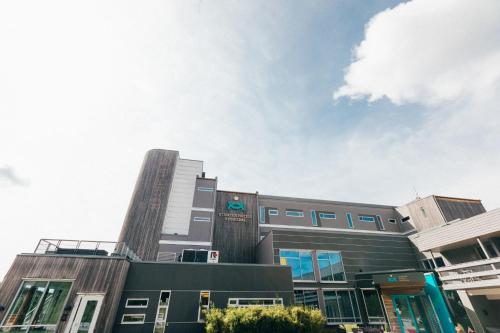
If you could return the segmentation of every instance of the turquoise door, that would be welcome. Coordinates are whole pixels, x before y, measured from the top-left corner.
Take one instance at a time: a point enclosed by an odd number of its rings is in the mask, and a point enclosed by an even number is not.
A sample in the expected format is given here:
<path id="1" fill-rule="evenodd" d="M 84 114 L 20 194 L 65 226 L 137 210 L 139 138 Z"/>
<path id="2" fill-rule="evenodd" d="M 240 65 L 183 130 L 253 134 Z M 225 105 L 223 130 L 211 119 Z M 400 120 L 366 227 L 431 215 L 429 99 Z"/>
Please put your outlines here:
<path id="1" fill-rule="evenodd" d="M 432 305 L 426 295 L 422 294 L 423 295 L 393 295 L 392 299 L 394 307 L 402 333 L 442 333 L 439 322 Z"/>

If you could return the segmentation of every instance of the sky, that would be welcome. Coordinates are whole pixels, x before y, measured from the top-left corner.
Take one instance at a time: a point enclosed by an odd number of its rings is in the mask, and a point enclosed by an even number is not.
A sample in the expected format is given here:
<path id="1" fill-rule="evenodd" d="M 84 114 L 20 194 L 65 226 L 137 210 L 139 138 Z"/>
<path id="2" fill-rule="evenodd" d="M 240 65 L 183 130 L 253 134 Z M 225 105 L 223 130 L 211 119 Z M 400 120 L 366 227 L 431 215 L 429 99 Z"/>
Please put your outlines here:
<path id="1" fill-rule="evenodd" d="M 154 148 L 178 150 L 182 158 L 203 160 L 207 177 L 218 177 L 220 189 L 299 197 L 398 205 L 432 194 L 482 199 L 487 210 L 500 207 L 500 2 L 496 0 L 416 0 L 405 2 L 381 0 L 279 1 L 212 1 L 204 0 L 160 1 L 94 0 L 82 1 L 0 1 L 0 234 L 0 280 L 18 253 L 33 251 L 40 237 L 116 241 L 145 152 Z"/>

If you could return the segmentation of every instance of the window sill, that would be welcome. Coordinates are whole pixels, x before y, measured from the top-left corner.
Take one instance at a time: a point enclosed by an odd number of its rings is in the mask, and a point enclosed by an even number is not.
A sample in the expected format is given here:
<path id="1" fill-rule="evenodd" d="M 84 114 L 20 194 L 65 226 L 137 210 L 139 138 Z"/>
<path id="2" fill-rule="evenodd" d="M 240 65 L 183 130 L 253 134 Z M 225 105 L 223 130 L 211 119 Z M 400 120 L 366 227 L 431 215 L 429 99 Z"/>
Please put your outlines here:
<path id="1" fill-rule="evenodd" d="M 293 280 L 294 283 L 298 282 L 311 283 L 316 283 L 319 281 L 315 280 Z"/>

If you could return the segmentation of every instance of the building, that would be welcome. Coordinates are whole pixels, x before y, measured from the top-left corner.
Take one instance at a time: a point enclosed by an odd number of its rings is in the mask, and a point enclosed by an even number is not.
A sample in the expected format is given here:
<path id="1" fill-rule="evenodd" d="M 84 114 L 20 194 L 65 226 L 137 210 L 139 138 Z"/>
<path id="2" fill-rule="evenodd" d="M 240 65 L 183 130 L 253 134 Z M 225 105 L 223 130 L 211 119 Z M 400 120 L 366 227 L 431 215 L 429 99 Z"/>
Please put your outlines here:
<path id="1" fill-rule="evenodd" d="M 0 332 L 118 332 L 204 332 L 204 311 L 210 307 L 296 304 L 320 308 L 332 331 L 342 324 L 346 330 L 384 328 L 393 332 L 450 333 L 455 331 L 454 323 L 467 311 L 476 330 L 499 328 L 498 322 L 486 322 L 474 311 L 460 306 L 474 304 L 481 308 L 486 301 L 493 302 L 489 313 L 495 313 L 495 299 L 486 295 L 475 301 L 476 290 L 461 286 L 456 294 L 446 294 L 449 286 L 464 279 L 447 279 L 457 263 L 439 243 L 419 244 L 439 228 L 455 227 L 457 235 L 465 235 L 460 224 L 489 214 L 500 231 L 494 211 L 487 214 L 479 201 L 438 197 L 421 199 L 401 207 L 273 196 L 218 190 L 216 178 L 206 178 L 201 161 L 182 159 L 177 151 L 151 150 L 147 154 L 138 178 L 118 242 L 92 242 L 42 239 L 34 253 L 18 254 L 0 289 Z M 476 237 L 488 236 L 489 242 L 480 246 L 495 248 L 496 244 L 491 230 Z M 495 264 L 484 252 L 480 267 Z M 454 244 L 462 246 L 462 239 L 457 238 Z M 490 277 L 498 272 L 491 268 Z M 469 254 L 465 247 L 461 253 Z"/>

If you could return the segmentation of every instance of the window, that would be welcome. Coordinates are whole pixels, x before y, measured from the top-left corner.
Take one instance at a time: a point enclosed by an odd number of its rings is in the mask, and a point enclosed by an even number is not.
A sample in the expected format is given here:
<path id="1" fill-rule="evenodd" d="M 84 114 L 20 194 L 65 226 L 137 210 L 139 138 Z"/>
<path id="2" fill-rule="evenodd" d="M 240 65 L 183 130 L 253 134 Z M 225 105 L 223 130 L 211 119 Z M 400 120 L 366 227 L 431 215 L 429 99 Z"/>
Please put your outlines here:
<path id="1" fill-rule="evenodd" d="M 385 230 L 385 227 L 380 216 L 378 215 L 376 215 L 376 225 L 378 230 L 383 230 L 381 231 Z"/>
<path id="2" fill-rule="evenodd" d="M 4 331 L 24 331 L 34 327 L 37 331 L 48 332 L 53 332 L 61 317 L 72 283 L 67 281 L 24 281 L 21 286 L 5 318 L 0 330 Z"/>
<path id="3" fill-rule="evenodd" d="M 147 308 L 149 299 L 145 298 L 144 299 L 140 299 L 128 298 L 126 302 L 126 308 Z"/>
<path id="4" fill-rule="evenodd" d="M 288 217 L 304 217 L 304 215 L 303 211 L 286 210 L 285 215 Z"/>
<path id="5" fill-rule="evenodd" d="M 392 224 L 396 224 L 397 220 L 393 218 L 389 218 L 388 221 L 388 222 Z"/>
<path id="6" fill-rule="evenodd" d="M 211 218 L 209 217 L 194 217 L 193 220 L 195 222 L 211 222 Z"/>
<path id="7" fill-rule="evenodd" d="M 383 307 L 379 296 L 377 290 L 373 289 L 363 289 L 362 292 L 369 323 L 372 324 L 380 324 L 385 323 L 385 319 Z"/>
<path id="8" fill-rule="evenodd" d="M 197 190 L 201 192 L 213 192 L 214 190 L 213 188 L 209 187 L 197 187 Z"/>
<path id="9" fill-rule="evenodd" d="M 348 228 L 353 229 L 354 227 L 351 213 L 346 213 L 346 217 L 347 223 Z"/>
<path id="10" fill-rule="evenodd" d="M 359 215 L 358 218 L 359 216 L 359 221 L 364 222 L 375 222 L 375 220 L 374 216 L 364 215 Z"/>
<path id="11" fill-rule="evenodd" d="M 345 279 L 344 269 L 340 252 L 335 252 L 317 251 L 317 257 L 318 265 L 320 272 L 322 282 L 345 282 L 346 278 Z"/>
<path id="12" fill-rule="evenodd" d="M 265 224 L 265 208 L 264 206 L 260 206 L 259 209 L 259 223 L 261 224 Z"/>
<path id="13" fill-rule="evenodd" d="M 316 280 L 315 279 L 312 256 L 312 252 L 308 251 L 288 250 L 280 249 L 280 265 L 287 265 L 291 266 L 292 272 L 292 276 L 293 280 L 312 281 Z"/>
<path id="14" fill-rule="evenodd" d="M 161 290 L 158 304 L 158 308 L 156 316 L 155 324 L 153 333 L 163 333 L 165 330 L 168 311 L 169 305 L 169 301 L 171 292 L 169 291 L 162 291 Z"/>
<path id="15" fill-rule="evenodd" d="M 317 215 L 316 217 L 316 212 L 315 210 L 311 210 L 311 221 L 313 226 L 318 226 Z"/>
<path id="16" fill-rule="evenodd" d="M 430 270 L 435 269 L 435 265 L 432 259 L 424 259 L 423 258 L 422 263 L 425 269 L 429 269 Z"/>
<path id="17" fill-rule="evenodd" d="M 354 290 L 348 289 L 340 289 L 338 290 L 332 290 L 324 291 L 325 310 L 328 324 L 351 323 L 361 322 L 361 319 L 357 299 Z"/>
<path id="18" fill-rule="evenodd" d="M 436 257 L 435 256 L 434 261 L 437 267 L 442 267 L 446 266 L 444 261 L 442 257 Z"/>
<path id="19" fill-rule="evenodd" d="M 262 306 L 274 306 L 283 305 L 283 299 L 281 298 L 229 298 L 228 302 L 228 306 L 233 307 L 241 307 Z"/>
<path id="20" fill-rule="evenodd" d="M 206 313 L 209 309 L 210 297 L 210 291 L 200 291 L 199 307 L 198 316 L 198 321 L 201 322 L 205 322 L 206 317 Z"/>
<path id="21" fill-rule="evenodd" d="M 307 307 L 315 308 L 319 308 L 319 303 L 317 290 L 294 290 L 294 304 L 297 305 Z"/>
<path id="22" fill-rule="evenodd" d="M 278 209 L 268 209 L 268 215 L 271 216 L 278 216 L 279 214 L 279 213 Z"/>
<path id="23" fill-rule="evenodd" d="M 319 217 L 322 219 L 336 219 L 336 214 L 334 213 L 319 213 Z"/>
<path id="24" fill-rule="evenodd" d="M 208 251 L 206 250 L 183 250 L 182 261 L 183 262 L 201 262 L 206 263 L 208 258 Z"/>
<path id="25" fill-rule="evenodd" d="M 124 314 L 121 322 L 123 324 L 143 324 L 145 320 L 145 314 Z"/>

